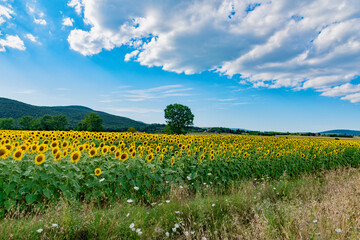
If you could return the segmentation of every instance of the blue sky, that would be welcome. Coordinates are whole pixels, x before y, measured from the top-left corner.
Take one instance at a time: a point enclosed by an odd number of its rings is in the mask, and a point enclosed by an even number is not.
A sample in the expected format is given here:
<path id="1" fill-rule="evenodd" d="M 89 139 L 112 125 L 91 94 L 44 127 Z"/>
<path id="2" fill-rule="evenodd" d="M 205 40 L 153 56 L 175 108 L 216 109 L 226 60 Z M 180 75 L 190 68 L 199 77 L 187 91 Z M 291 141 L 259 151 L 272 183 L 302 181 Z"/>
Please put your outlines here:
<path id="1" fill-rule="evenodd" d="M 339 1 L 335 0 L 279 1 L 253 1 L 217 0 L 181 1 L 147 0 L 142 1 L 112 0 L 103 1 L 87 0 L 55 1 L 36 0 L 22 1 L 0 0 L 0 96 L 6 97 L 41 106 L 80 105 L 149 123 L 164 123 L 163 110 L 168 104 L 179 103 L 189 106 L 195 115 L 194 125 L 203 127 L 218 126 L 256 130 L 291 131 L 320 131 L 332 129 L 360 129 L 360 84 L 360 3 L 356 0 Z"/>

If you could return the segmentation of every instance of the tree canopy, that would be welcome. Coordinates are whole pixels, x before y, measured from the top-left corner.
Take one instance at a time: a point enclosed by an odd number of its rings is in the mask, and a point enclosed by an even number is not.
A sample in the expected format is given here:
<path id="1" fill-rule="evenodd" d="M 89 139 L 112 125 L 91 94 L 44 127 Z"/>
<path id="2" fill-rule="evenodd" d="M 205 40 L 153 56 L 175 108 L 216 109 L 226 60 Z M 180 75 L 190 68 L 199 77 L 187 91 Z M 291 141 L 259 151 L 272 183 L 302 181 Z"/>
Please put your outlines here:
<path id="1" fill-rule="evenodd" d="M 194 116 L 189 107 L 179 104 L 170 104 L 164 110 L 166 122 L 168 126 L 166 129 L 169 133 L 179 134 L 183 134 L 187 132 L 193 124 L 193 122 Z"/>
<path id="2" fill-rule="evenodd" d="M 90 113 L 90 114 L 86 116 L 84 120 L 83 119 L 81 123 L 79 123 L 78 130 L 95 131 L 102 131 L 103 129 L 103 120 L 99 115 L 94 113 Z"/>

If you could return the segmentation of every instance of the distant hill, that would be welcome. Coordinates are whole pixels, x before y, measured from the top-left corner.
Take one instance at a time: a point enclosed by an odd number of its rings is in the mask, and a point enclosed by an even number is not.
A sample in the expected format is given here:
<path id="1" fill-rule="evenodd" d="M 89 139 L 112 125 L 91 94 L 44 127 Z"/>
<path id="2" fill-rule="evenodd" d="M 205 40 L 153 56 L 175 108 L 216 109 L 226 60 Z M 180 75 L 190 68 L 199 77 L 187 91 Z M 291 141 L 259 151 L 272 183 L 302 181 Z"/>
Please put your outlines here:
<path id="1" fill-rule="evenodd" d="M 130 127 L 139 128 L 143 128 L 147 126 L 147 124 L 133 120 L 129 118 L 114 115 L 99 111 L 96 111 L 87 107 L 81 106 L 64 106 L 48 107 L 36 106 L 28 104 L 18 101 L 5 98 L 0 98 L 0 118 L 11 118 L 17 119 L 21 117 L 26 115 L 31 116 L 35 118 L 39 118 L 47 114 L 52 115 L 52 116 L 61 114 L 65 115 L 68 119 L 69 124 L 68 127 L 72 129 L 77 127 L 78 123 L 82 120 L 90 113 L 95 113 L 99 115 L 103 120 L 104 130 L 122 130 L 126 129 Z"/>
<path id="2" fill-rule="evenodd" d="M 347 135 L 351 135 L 356 136 L 360 135 L 360 131 L 354 130 L 338 129 L 336 130 L 332 130 L 321 132 L 319 133 L 324 134 L 330 134 Z"/>

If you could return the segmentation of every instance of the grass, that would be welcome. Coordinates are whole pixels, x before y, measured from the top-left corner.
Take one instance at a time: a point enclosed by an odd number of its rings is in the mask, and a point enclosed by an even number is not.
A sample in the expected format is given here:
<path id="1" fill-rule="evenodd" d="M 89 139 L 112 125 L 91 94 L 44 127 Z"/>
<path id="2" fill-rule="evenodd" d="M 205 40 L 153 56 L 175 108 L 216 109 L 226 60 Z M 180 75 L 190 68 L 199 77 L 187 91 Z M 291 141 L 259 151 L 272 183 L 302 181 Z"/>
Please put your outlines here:
<path id="1" fill-rule="evenodd" d="M 220 194 L 210 185 L 205 186 L 201 192 L 194 194 L 185 187 L 174 186 L 168 198 L 148 206 L 142 204 L 126 203 L 116 203 L 107 206 L 97 207 L 92 204 L 84 204 L 67 202 L 62 200 L 55 206 L 49 206 L 46 211 L 24 215 L 17 213 L 0 220 L 0 239 L 160 239 L 167 238 L 167 232 L 170 239 L 210 239 L 360 239 L 360 187 L 360 169 L 342 169 L 315 175 L 307 175 L 294 179 L 284 177 L 276 181 L 269 181 L 265 179 L 255 179 L 234 184 L 229 190 Z M 134 232 L 129 226 L 134 222 Z M 44 229 L 40 234 L 36 231 L 40 229 Z M 52 227 L 55 222 L 58 227 Z"/>

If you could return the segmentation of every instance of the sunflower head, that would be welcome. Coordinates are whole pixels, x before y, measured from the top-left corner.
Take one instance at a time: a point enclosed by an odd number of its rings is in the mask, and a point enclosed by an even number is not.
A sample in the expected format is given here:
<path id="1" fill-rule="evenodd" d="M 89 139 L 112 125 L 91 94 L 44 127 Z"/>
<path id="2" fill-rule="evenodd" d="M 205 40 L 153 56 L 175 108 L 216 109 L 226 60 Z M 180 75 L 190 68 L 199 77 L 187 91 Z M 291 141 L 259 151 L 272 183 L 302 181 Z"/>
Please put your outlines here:
<path id="1" fill-rule="evenodd" d="M 89 151 L 89 155 L 90 157 L 94 157 L 97 153 L 97 149 L 95 148 L 91 148 Z"/>
<path id="2" fill-rule="evenodd" d="M 101 169 L 100 168 L 96 168 L 95 171 L 94 171 L 96 176 L 102 175 L 101 174 Z"/>
<path id="3" fill-rule="evenodd" d="M 19 149 L 15 151 L 13 155 L 13 158 L 18 161 L 20 161 L 21 160 L 23 156 L 23 152 L 22 149 Z"/>
<path id="4" fill-rule="evenodd" d="M 35 159 L 35 164 L 39 165 L 43 163 L 45 160 L 45 155 L 44 154 L 40 154 L 36 156 Z"/>
<path id="5" fill-rule="evenodd" d="M 171 159 L 171 164 L 172 166 L 175 162 L 175 159 L 174 155 Z"/>
<path id="6" fill-rule="evenodd" d="M 153 160 L 154 156 L 151 152 L 150 155 L 149 153 L 146 157 L 147 162 L 151 162 Z"/>
<path id="7" fill-rule="evenodd" d="M 0 149 L 0 158 L 5 158 L 3 159 L 7 158 L 8 152 L 9 151 L 5 148 L 3 147 L 1 148 Z"/>
<path id="8" fill-rule="evenodd" d="M 124 162 L 125 161 L 128 159 L 128 153 L 127 152 L 123 152 L 120 156 L 120 160 Z"/>
<path id="9" fill-rule="evenodd" d="M 77 152 L 73 152 L 71 155 L 70 159 L 72 163 L 75 163 L 79 161 L 81 156 L 81 152 L 79 151 L 75 151 Z"/>
<path id="10" fill-rule="evenodd" d="M 61 151 L 58 151 L 55 156 L 54 161 L 56 162 L 60 160 L 62 156 L 62 155 Z"/>
<path id="11" fill-rule="evenodd" d="M 135 158 L 136 156 L 136 151 L 134 150 L 131 154 L 131 158 Z"/>

